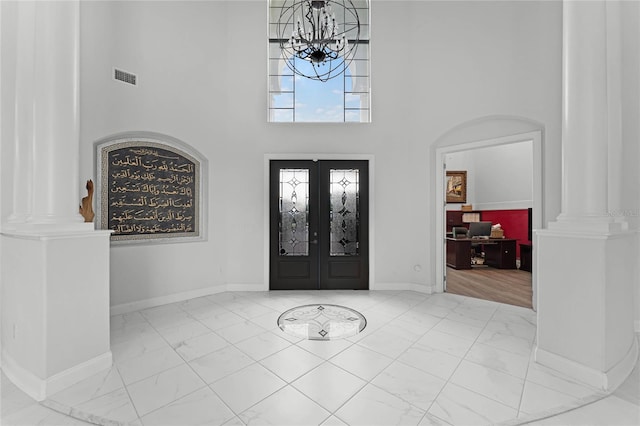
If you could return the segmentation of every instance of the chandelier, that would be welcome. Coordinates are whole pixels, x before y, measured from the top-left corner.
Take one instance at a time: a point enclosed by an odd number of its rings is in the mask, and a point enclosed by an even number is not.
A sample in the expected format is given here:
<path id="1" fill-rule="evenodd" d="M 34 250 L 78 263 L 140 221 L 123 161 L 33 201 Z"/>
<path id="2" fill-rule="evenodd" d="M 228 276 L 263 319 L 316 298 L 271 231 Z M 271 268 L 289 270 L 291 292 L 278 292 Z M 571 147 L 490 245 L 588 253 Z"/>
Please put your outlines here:
<path id="1" fill-rule="evenodd" d="M 283 59 L 287 65 L 294 73 L 313 80 L 326 81 L 343 73 L 352 61 L 356 53 L 360 35 L 360 24 L 356 7 L 351 0 L 284 0 L 277 26 L 277 32 Z M 312 66 L 302 67 L 296 66 L 296 59 L 309 62 Z"/>

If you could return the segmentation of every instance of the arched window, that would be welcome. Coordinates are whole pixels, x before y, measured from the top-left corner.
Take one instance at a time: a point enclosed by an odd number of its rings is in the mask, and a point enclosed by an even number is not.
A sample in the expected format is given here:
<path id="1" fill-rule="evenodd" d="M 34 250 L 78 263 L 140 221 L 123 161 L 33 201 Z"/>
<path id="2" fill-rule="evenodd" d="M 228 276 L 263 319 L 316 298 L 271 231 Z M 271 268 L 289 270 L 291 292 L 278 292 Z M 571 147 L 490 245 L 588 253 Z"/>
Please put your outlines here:
<path id="1" fill-rule="evenodd" d="M 294 73 L 283 57 L 280 45 L 281 41 L 278 34 L 278 23 L 285 0 L 270 0 L 269 17 L 270 34 L 269 43 L 269 122 L 370 122 L 370 113 L 369 44 L 369 9 L 367 0 L 351 0 L 350 3 L 355 6 L 360 23 L 360 36 L 357 42 L 358 47 L 352 61 L 343 66 L 338 75 L 326 81 L 313 80 Z M 291 63 L 298 70 L 313 76 L 313 65 L 309 62 L 294 56 L 289 56 Z"/>

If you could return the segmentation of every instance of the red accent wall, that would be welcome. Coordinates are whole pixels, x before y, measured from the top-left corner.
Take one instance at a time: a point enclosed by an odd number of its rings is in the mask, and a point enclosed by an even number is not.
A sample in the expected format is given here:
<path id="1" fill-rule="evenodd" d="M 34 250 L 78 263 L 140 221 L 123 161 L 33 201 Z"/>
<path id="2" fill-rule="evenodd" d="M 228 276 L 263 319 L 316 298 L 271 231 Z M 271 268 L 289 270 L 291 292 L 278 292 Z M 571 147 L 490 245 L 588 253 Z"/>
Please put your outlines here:
<path id="1" fill-rule="evenodd" d="M 504 237 L 507 238 L 517 239 L 516 248 L 516 254 L 517 258 L 520 258 L 520 250 L 519 243 L 528 242 L 528 209 L 520 209 L 516 210 L 481 210 L 481 221 L 491 221 L 493 225 L 500 223 L 504 232 Z"/>

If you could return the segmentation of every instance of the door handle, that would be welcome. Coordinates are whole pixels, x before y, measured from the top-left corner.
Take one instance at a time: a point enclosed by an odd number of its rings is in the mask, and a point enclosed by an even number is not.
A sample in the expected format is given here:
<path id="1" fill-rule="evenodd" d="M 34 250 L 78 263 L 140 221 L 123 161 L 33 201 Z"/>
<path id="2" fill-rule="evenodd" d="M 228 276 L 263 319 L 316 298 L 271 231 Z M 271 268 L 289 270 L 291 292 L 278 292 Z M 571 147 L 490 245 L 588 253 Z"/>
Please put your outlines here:
<path id="1" fill-rule="evenodd" d="M 318 240 L 316 239 L 312 240 L 311 239 L 310 244 L 318 244 Z"/>

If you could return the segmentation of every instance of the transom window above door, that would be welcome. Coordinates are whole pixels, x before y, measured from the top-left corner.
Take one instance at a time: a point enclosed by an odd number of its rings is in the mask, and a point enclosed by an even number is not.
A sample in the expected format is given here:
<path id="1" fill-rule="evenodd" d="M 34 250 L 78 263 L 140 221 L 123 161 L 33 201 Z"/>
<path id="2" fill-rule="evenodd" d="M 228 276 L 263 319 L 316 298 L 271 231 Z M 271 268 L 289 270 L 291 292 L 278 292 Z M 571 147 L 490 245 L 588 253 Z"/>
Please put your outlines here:
<path id="1" fill-rule="evenodd" d="M 369 23 L 369 0 L 269 0 L 269 122 L 370 122 Z"/>

